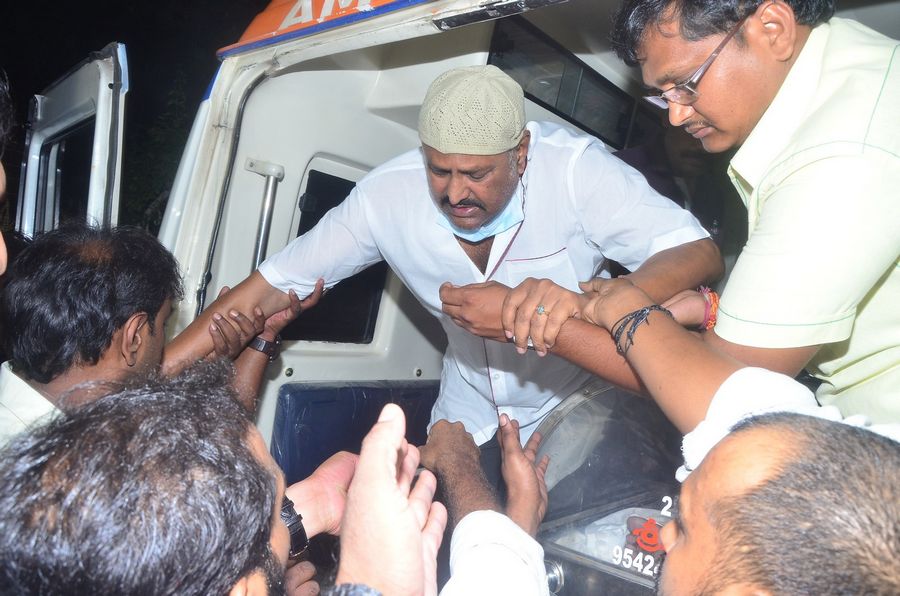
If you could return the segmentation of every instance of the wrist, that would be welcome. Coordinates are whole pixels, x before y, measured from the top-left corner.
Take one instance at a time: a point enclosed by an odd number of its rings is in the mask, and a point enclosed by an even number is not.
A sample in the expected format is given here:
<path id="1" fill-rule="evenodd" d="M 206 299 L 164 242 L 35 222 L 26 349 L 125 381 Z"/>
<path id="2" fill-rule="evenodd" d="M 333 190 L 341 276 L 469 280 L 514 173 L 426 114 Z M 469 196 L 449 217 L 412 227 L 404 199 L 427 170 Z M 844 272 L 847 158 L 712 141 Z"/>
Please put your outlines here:
<path id="1" fill-rule="evenodd" d="M 285 495 L 294 502 L 295 510 L 302 515 L 305 529 L 309 538 L 330 530 L 333 525 L 329 517 L 329 508 L 322 506 L 323 501 L 314 478 L 310 477 L 286 488 Z"/>

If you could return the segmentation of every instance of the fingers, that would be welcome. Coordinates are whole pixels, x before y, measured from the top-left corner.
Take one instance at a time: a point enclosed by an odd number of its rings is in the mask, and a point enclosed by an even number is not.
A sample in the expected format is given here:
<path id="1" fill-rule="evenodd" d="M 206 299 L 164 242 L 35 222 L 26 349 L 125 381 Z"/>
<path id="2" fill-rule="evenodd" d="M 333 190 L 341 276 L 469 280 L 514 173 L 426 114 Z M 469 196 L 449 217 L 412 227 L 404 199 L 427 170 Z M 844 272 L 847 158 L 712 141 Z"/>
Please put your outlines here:
<path id="1" fill-rule="evenodd" d="M 389 482 L 395 485 L 406 452 L 403 448 L 405 443 L 405 417 L 401 408 L 395 404 L 387 404 L 383 409 L 378 420 L 363 440 L 360 457 L 356 470 L 356 477 L 366 482 L 372 482 L 379 485 Z M 385 474 L 384 470 L 392 470 L 392 474 Z"/>
<path id="2" fill-rule="evenodd" d="M 534 432 L 529 438 L 524 448 L 525 456 L 533 463 L 535 460 L 538 448 L 542 439 L 542 435 L 538 432 Z"/>
<path id="3" fill-rule="evenodd" d="M 423 528 L 426 524 L 431 506 L 432 505 L 437 485 L 436 477 L 429 470 L 422 470 L 409 494 L 409 505 L 417 521 L 417 527 Z"/>
<path id="4" fill-rule="evenodd" d="M 527 334 L 523 335 L 517 333 L 516 324 L 518 311 L 523 302 L 528 298 L 529 292 L 532 285 L 536 280 L 529 278 L 524 281 L 518 286 L 509 291 L 501 307 L 501 323 L 507 338 L 511 339 L 515 338 L 516 346 L 523 349 L 527 347 Z"/>
<path id="5" fill-rule="evenodd" d="M 220 313 L 213 313 L 211 322 L 209 328 L 209 332 L 212 338 L 216 355 L 231 358 L 241 351 L 240 350 L 243 344 L 238 330 L 227 320 Z"/>
<path id="6" fill-rule="evenodd" d="M 312 596 L 320 592 L 320 588 L 317 582 L 313 581 L 316 571 L 315 565 L 308 561 L 302 561 L 287 568 L 284 578 L 285 586 L 285 593 L 291 596 Z"/>
<path id="7" fill-rule="evenodd" d="M 445 506 L 438 502 L 431 504 L 427 521 L 422 532 L 422 546 L 424 581 L 424 596 L 437 596 L 437 556 L 445 531 L 448 515 Z"/>
<path id="8" fill-rule="evenodd" d="M 455 286 L 449 282 L 444 282 L 439 288 L 439 298 L 444 305 L 460 306 L 462 301 L 462 289 Z"/>
<path id="9" fill-rule="evenodd" d="M 501 414 L 500 423 L 500 445 L 503 457 L 506 460 L 507 454 L 511 454 L 521 450 L 518 424 L 510 420 L 506 414 Z"/>
<path id="10" fill-rule="evenodd" d="M 301 310 L 305 310 L 314 306 L 318 303 L 324 293 L 324 279 L 320 278 L 317 281 L 313 292 L 300 302 Z"/>
<path id="11" fill-rule="evenodd" d="M 541 459 L 536 468 L 539 474 L 538 475 L 542 483 L 550 462 L 550 458 L 549 455 L 544 455 Z"/>
<path id="12" fill-rule="evenodd" d="M 259 307 L 254 307 L 254 319 L 252 320 L 239 311 L 233 309 L 229 311 L 230 322 L 236 325 L 242 340 L 249 340 L 263 331 L 265 319 Z"/>
<path id="13" fill-rule="evenodd" d="M 303 303 L 299 297 L 294 290 L 289 290 L 288 295 L 290 303 L 288 308 L 294 318 L 301 313 L 303 309 Z"/>
<path id="14" fill-rule="evenodd" d="M 221 288 L 217 295 L 216 299 L 220 298 L 227 294 L 230 290 L 230 287 L 226 285 Z"/>

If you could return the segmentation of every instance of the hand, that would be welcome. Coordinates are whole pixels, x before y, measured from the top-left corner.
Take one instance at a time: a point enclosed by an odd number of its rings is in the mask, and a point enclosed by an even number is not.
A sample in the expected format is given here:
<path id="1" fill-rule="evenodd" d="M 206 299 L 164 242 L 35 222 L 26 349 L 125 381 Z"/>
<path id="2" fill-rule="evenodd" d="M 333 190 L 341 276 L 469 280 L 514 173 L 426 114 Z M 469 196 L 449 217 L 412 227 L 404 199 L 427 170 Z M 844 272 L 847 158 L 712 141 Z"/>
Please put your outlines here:
<path id="1" fill-rule="evenodd" d="M 233 359 L 239 355 L 250 340 L 264 330 L 264 319 L 262 311 L 257 307 L 254 311 L 253 320 L 235 310 L 230 310 L 228 320 L 218 312 L 213 313 L 211 322 L 208 330 L 213 342 L 214 349 L 207 358 L 216 358 L 221 357 Z M 224 296 L 229 290 L 229 286 L 224 286 L 220 291 L 217 298 Z"/>
<path id="2" fill-rule="evenodd" d="M 571 317 L 580 318 L 582 308 L 587 301 L 584 296 L 570 291 L 555 284 L 551 280 L 528 278 L 510 292 L 503 304 L 501 318 L 506 338 L 514 340 L 518 353 L 525 354 L 529 337 L 535 350 L 541 356 L 546 355 L 548 349 L 552 348 L 561 327 Z"/>
<path id="3" fill-rule="evenodd" d="M 669 310 L 677 322 L 683 326 L 688 327 L 698 327 L 703 324 L 706 316 L 707 303 L 706 299 L 700 292 L 693 290 L 683 290 L 672 297 L 661 305 Z"/>
<path id="4" fill-rule="evenodd" d="M 382 411 L 378 421 L 364 439 L 356 475 L 351 486 L 343 524 L 340 561 L 336 583 L 363 583 L 385 594 L 401 596 L 425 594 L 429 596 L 437 596 L 436 557 L 446 524 L 447 514 L 443 505 L 433 502 L 436 480 L 430 472 L 422 470 L 413 488 L 412 482 L 419 460 L 418 450 L 404 439 L 405 419 L 401 408 L 389 403 Z"/>
<path id="5" fill-rule="evenodd" d="M 337 535 L 341 530 L 341 521 L 344 514 L 348 490 L 357 467 L 358 455 L 346 452 L 338 452 L 320 465 L 308 478 L 286 488 L 286 494 L 295 504 L 297 511 L 303 516 L 304 526 L 310 538 L 322 532 Z"/>
<path id="6" fill-rule="evenodd" d="M 466 430 L 462 422 L 451 422 L 442 419 L 437 421 L 431 428 L 426 445 L 420 449 L 421 465 L 441 477 L 443 471 L 452 466 L 458 468 L 470 465 L 480 469 L 480 451 L 473 438 Z"/>
<path id="7" fill-rule="evenodd" d="M 621 277 L 613 279 L 606 279 L 596 278 L 578 285 L 584 291 L 588 301 L 582 312 L 582 319 L 586 321 L 604 328 L 612 332 L 612 327 L 625 315 L 633 311 L 654 303 L 652 299 L 625 277 Z"/>
<path id="8" fill-rule="evenodd" d="M 271 315 L 264 323 L 264 329 L 262 333 L 262 338 L 268 341 L 274 341 L 277 335 L 302 312 L 311 308 L 317 304 L 321 298 L 324 292 L 324 280 L 320 278 L 316 283 L 315 290 L 304 299 L 302 301 L 292 289 L 288 293 L 290 303 L 288 307 Z"/>
<path id="9" fill-rule="evenodd" d="M 316 568 L 310 561 L 301 561 L 291 565 L 290 562 L 286 571 L 284 580 L 285 594 L 288 596 L 314 596 L 320 593 L 320 585 L 313 579 L 316 573 Z"/>
<path id="10" fill-rule="evenodd" d="M 448 282 L 441 285 L 439 292 L 442 303 L 442 311 L 450 317 L 459 326 L 475 335 L 497 341 L 506 342 L 507 338 L 502 328 L 500 315 L 503 302 L 510 288 L 497 282 L 490 282 L 471 284 L 464 286 L 454 286 Z"/>
<path id="11" fill-rule="evenodd" d="M 545 475 L 549 462 L 549 456 L 545 456 L 535 464 L 537 451 L 542 438 L 539 432 L 533 433 L 523 449 L 520 442 L 518 421 L 510 420 L 506 414 L 501 414 L 499 427 L 502 458 L 502 474 L 508 490 L 507 515 L 526 532 L 534 537 L 546 512 L 548 501 L 548 493 L 545 481 Z"/>

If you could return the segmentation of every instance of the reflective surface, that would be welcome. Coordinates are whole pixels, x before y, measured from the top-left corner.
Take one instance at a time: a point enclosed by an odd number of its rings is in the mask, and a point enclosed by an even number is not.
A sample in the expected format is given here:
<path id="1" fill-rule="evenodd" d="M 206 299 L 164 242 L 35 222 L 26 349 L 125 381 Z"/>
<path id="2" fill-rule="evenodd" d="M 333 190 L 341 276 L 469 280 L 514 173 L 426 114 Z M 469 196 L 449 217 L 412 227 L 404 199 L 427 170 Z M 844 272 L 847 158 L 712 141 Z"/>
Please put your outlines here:
<path id="1" fill-rule="evenodd" d="M 547 475 L 549 494 L 548 513 L 539 535 L 549 567 L 554 569 L 555 593 L 562 595 L 602 594 L 651 594 L 662 557 L 659 529 L 666 523 L 679 486 L 673 474 L 681 462 L 680 449 L 681 435 L 651 401 L 598 381 L 566 399 L 538 428 L 544 437 L 538 456 L 549 455 L 551 460 Z"/>

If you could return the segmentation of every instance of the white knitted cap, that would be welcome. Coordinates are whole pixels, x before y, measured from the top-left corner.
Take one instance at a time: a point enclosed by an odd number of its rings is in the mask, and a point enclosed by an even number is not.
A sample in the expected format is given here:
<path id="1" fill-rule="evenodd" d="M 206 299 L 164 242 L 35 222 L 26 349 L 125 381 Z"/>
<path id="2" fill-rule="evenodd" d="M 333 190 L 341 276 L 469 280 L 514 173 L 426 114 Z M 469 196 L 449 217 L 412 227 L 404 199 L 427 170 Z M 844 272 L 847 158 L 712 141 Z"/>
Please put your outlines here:
<path id="1" fill-rule="evenodd" d="M 493 155 L 505 152 L 515 147 L 522 138 L 525 122 L 523 90 L 518 83 L 494 65 L 457 68 L 443 73 L 430 86 L 423 101 L 419 117 L 418 129 L 421 142 L 444 154 Z"/>

